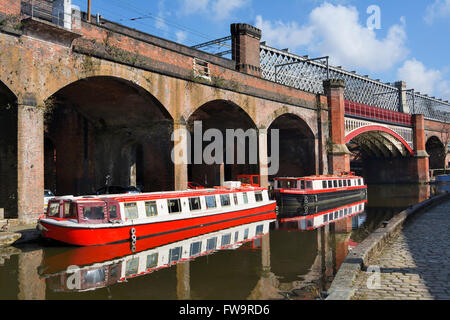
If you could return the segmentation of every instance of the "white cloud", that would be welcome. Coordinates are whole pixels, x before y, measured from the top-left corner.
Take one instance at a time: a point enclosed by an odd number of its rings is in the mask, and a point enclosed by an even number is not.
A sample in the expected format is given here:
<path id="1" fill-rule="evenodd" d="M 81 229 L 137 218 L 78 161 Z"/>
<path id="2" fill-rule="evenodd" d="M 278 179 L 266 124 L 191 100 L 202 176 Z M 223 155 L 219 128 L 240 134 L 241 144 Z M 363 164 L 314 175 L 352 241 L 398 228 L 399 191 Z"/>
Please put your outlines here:
<path id="1" fill-rule="evenodd" d="M 433 69 L 429 69 L 421 62 L 413 58 L 404 62 L 403 67 L 400 67 L 397 73 L 398 78 L 407 83 L 408 88 L 413 88 L 423 94 L 427 94 L 431 96 L 435 95 L 440 98 L 446 99 L 450 99 L 450 82 L 444 79 L 445 72 Z"/>
<path id="2" fill-rule="evenodd" d="M 281 48 L 297 48 L 301 46 L 308 45 L 312 41 L 313 35 L 313 26 L 299 27 L 296 22 L 290 22 L 286 23 L 279 21 L 272 23 L 271 21 L 263 20 L 262 16 L 257 16 L 255 26 L 263 31 L 263 38 L 268 41 L 271 46 Z"/>
<path id="3" fill-rule="evenodd" d="M 258 15 L 256 25 L 263 30 L 263 39 L 268 41 L 268 45 L 287 47 L 294 49 L 304 48 L 311 52 L 315 52 L 321 55 L 329 55 L 332 64 L 342 65 L 347 68 L 363 69 L 375 72 L 385 71 L 406 58 L 410 51 L 405 47 L 406 35 L 404 18 L 400 18 L 400 23 L 390 27 L 385 38 L 379 40 L 375 30 L 371 30 L 359 22 L 359 15 L 357 9 L 351 6 L 334 5 L 329 3 L 325 3 L 311 11 L 307 25 L 299 26 L 294 21 L 289 23 L 264 21 L 262 17 Z"/>
<path id="4" fill-rule="evenodd" d="M 218 0 L 213 3 L 212 4 L 212 9 L 216 18 L 216 19 L 223 20 L 229 18 L 230 15 L 234 10 L 239 9 L 246 6 L 249 2 L 248 0 Z"/>
<path id="5" fill-rule="evenodd" d="M 184 43 L 184 42 L 187 38 L 187 32 L 183 31 L 177 31 L 176 34 L 176 40 L 177 38 L 176 42 L 180 43 Z"/>
<path id="6" fill-rule="evenodd" d="M 223 20 L 229 18 L 232 12 L 236 10 L 244 7 L 248 5 L 251 0 L 181 0 L 181 13 L 186 15 L 195 14 L 210 14 L 208 15 L 211 19 L 218 20 Z"/>
<path id="7" fill-rule="evenodd" d="M 210 0 L 181 0 L 182 4 L 181 7 L 183 12 L 188 15 L 191 14 L 206 11 L 207 8 L 209 4 Z"/>
<path id="8" fill-rule="evenodd" d="M 159 0 L 158 3 L 158 12 L 157 19 L 155 22 L 155 27 L 167 33 L 169 30 L 169 28 L 164 19 L 167 14 L 165 8 L 165 0 Z"/>
<path id="9" fill-rule="evenodd" d="M 432 24 L 436 19 L 442 18 L 450 16 L 450 0 L 435 0 L 433 4 L 429 5 L 426 9 L 426 13 L 425 14 L 424 19 L 428 24 Z"/>

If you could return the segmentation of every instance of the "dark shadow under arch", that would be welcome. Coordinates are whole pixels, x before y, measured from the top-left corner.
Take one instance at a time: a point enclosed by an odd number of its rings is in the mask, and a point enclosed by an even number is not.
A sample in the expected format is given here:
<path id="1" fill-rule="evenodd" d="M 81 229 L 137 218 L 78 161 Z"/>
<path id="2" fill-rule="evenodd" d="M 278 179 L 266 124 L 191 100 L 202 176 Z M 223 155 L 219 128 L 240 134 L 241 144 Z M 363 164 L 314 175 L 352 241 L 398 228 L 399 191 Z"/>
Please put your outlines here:
<path id="1" fill-rule="evenodd" d="M 148 91 L 130 81 L 114 77 L 99 76 L 79 80 L 64 87 L 47 99 L 48 105 L 53 108 L 46 120 L 46 136 L 54 141 L 54 145 L 58 156 L 56 162 L 57 195 L 72 194 L 91 194 L 105 185 L 109 175 L 109 185 L 118 185 L 141 184 L 144 191 L 155 191 L 174 190 L 174 172 L 171 160 L 173 119 L 167 109 Z M 135 172 L 131 170 L 132 162 L 135 167 Z"/>
<path id="2" fill-rule="evenodd" d="M 257 153 L 257 129 L 255 124 L 249 115 L 239 106 L 232 101 L 222 100 L 214 100 L 204 104 L 191 114 L 187 122 L 187 127 L 191 134 L 192 139 L 191 150 L 192 160 L 193 164 L 189 165 L 188 170 L 189 180 L 208 186 L 216 186 L 220 184 L 222 171 L 224 181 L 236 180 L 238 174 L 259 174 L 258 157 L 256 153 L 256 163 L 253 162 L 255 153 L 249 154 L 252 151 Z M 227 144 L 233 148 L 234 152 L 234 159 L 233 164 L 229 163 L 224 164 L 222 169 L 220 164 L 213 164 L 209 165 L 203 162 L 200 164 L 195 162 L 194 156 L 196 152 L 195 147 L 196 142 L 194 134 L 194 122 L 201 122 L 203 135 L 208 129 L 216 129 L 221 132 L 223 139 L 223 160 L 226 162 L 227 156 Z M 238 164 L 237 153 L 238 155 L 238 140 L 231 141 L 227 141 L 226 136 L 227 129 L 235 130 L 240 129 L 245 133 L 256 134 L 256 144 L 246 137 L 245 141 L 245 146 L 241 147 L 245 149 L 245 164 Z M 214 141 L 205 141 L 201 143 L 201 150 L 203 150 Z"/>
<path id="3" fill-rule="evenodd" d="M 17 128 L 18 122 L 17 115 L 17 98 L 13 92 L 2 82 L 0 80 L 0 208 L 3 208 L 5 213 L 5 217 L 9 218 L 13 218 L 17 217 L 17 178 Z"/>
<path id="4" fill-rule="evenodd" d="M 273 121 L 268 130 L 268 153 L 272 158 L 271 150 L 275 150 L 272 145 L 271 138 L 273 129 L 279 130 L 279 161 L 280 167 L 278 173 L 269 178 L 280 177 L 299 177 L 317 174 L 316 165 L 316 141 L 314 133 L 305 121 L 296 115 L 288 113 L 280 116 Z"/>

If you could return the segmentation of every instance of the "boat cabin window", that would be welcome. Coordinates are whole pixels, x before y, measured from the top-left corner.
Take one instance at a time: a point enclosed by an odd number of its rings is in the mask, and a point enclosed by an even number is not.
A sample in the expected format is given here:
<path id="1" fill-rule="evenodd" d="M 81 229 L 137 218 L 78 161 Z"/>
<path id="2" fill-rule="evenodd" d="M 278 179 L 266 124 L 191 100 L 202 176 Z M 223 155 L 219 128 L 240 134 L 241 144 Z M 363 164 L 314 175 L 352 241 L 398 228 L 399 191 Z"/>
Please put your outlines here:
<path id="1" fill-rule="evenodd" d="M 333 180 L 333 184 L 334 188 L 337 188 L 338 187 L 338 183 L 337 180 Z"/>
<path id="2" fill-rule="evenodd" d="M 231 204 L 230 198 L 229 194 L 221 194 L 220 197 L 221 202 L 221 206 L 230 206 Z"/>
<path id="3" fill-rule="evenodd" d="M 278 183 L 278 188 L 281 189 L 296 189 L 297 187 L 297 181 L 295 180 L 279 180 Z"/>
<path id="4" fill-rule="evenodd" d="M 105 208 L 103 204 L 95 206 L 83 206 L 83 215 L 84 219 L 91 220 L 104 220 L 105 210 L 104 211 Z"/>
<path id="5" fill-rule="evenodd" d="M 157 206 L 156 201 L 148 201 L 150 202 L 145 202 L 145 206 L 146 214 L 147 217 L 153 217 L 158 215 L 157 208 Z"/>
<path id="6" fill-rule="evenodd" d="M 328 222 L 328 214 L 326 214 L 323 216 L 323 220 L 324 224 L 326 222 Z"/>
<path id="7" fill-rule="evenodd" d="M 347 187 L 347 180 L 343 180 L 343 186 L 346 187 Z"/>
<path id="8" fill-rule="evenodd" d="M 217 237 L 213 237 L 215 238 L 208 239 L 207 242 L 207 248 L 205 248 L 209 251 L 210 250 L 215 250 L 217 246 Z"/>
<path id="9" fill-rule="evenodd" d="M 328 182 L 328 188 L 333 188 L 333 183 L 330 179 Z"/>
<path id="10" fill-rule="evenodd" d="M 256 235 L 262 235 L 263 233 L 263 225 L 258 225 L 256 228 Z"/>
<path id="11" fill-rule="evenodd" d="M 306 188 L 307 190 L 311 190 L 312 188 L 312 181 L 306 181 Z"/>
<path id="12" fill-rule="evenodd" d="M 333 213 L 329 213 L 329 219 L 327 220 L 332 221 L 333 219 Z"/>
<path id="13" fill-rule="evenodd" d="M 323 189 L 327 189 L 327 181 L 322 181 L 322 185 Z"/>
<path id="14" fill-rule="evenodd" d="M 200 198 L 198 197 L 192 197 L 194 198 L 189 198 L 189 206 L 191 211 L 196 211 L 201 210 L 201 205 Z"/>
<path id="15" fill-rule="evenodd" d="M 337 219 L 339 217 L 339 213 L 337 210 L 334 214 L 334 219 Z"/>
<path id="16" fill-rule="evenodd" d="M 304 180 L 300 180 L 300 189 L 303 190 L 305 189 L 305 181 Z"/>
<path id="17" fill-rule="evenodd" d="M 65 206 L 64 217 L 66 218 L 70 218 L 75 219 L 77 216 L 77 212 L 76 204 L 74 203 L 69 202 L 65 202 Z"/>
<path id="18" fill-rule="evenodd" d="M 177 262 L 181 259 L 182 251 L 182 247 L 175 247 L 177 248 L 170 249 L 169 254 L 169 263 L 173 263 Z"/>
<path id="19" fill-rule="evenodd" d="M 158 263 L 158 252 L 151 254 L 147 256 L 147 260 L 146 267 L 147 269 L 151 269 L 156 267 Z"/>
<path id="20" fill-rule="evenodd" d="M 48 216 L 51 217 L 59 217 L 59 202 L 51 202 L 49 206 Z"/>
<path id="21" fill-rule="evenodd" d="M 344 181 L 340 180 L 337 182 L 339 183 L 339 187 L 343 187 L 343 182 Z"/>
<path id="22" fill-rule="evenodd" d="M 221 241 L 221 246 L 225 246 L 230 244 L 231 242 L 231 233 L 225 235 L 223 235 Z"/>
<path id="23" fill-rule="evenodd" d="M 256 202 L 262 202 L 263 200 L 262 192 L 255 192 L 255 198 Z"/>
<path id="24" fill-rule="evenodd" d="M 181 208 L 181 203 L 180 199 L 169 199 L 168 202 L 168 209 L 170 214 L 180 213 L 182 211 Z"/>
<path id="25" fill-rule="evenodd" d="M 206 203 L 206 205 L 208 209 L 212 209 L 217 207 L 216 199 L 215 195 L 211 195 L 213 196 L 207 196 L 205 197 Z"/>
<path id="26" fill-rule="evenodd" d="M 249 229 L 247 229 L 249 228 L 245 229 L 244 234 L 244 240 L 248 239 L 249 233 Z"/>
<path id="27" fill-rule="evenodd" d="M 136 219 L 138 218 L 138 214 L 137 203 L 135 202 L 131 202 L 133 203 L 124 203 L 124 205 L 125 217 L 128 219 Z"/>
<path id="28" fill-rule="evenodd" d="M 239 235 L 239 231 L 236 231 L 235 233 L 234 242 L 237 243 L 238 241 Z"/>
<path id="29" fill-rule="evenodd" d="M 244 192 L 243 195 L 244 203 L 247 204 L 248 204 L 248 196 L 246 192 Z"/>
<path id="30" fill-rule="evenodd" d="M 118 218 L 118 214 L 117 205 L 110 205 L 109 208 L 109 218 L 112 219 L 116 219 Z"/>
<path id="31" fill-rule="evenodd" d="M 83 278 L 84 281 L 83 281 L 85 285 L 94 285 L 103 283 L 106 279 L 106 271 L 104 267 L 103 267 L 95 269 L 86 271 Z"/>
<path id="32" fill-rule="evenodd" d="M 238 197 L 236 193 L 233 194 L 234 200 L 235 205 L 238 205 L 239 204 Z"/>
<path id="33" fill-rule="evenodd" d="M 202 242 L 200 241 L 192 243 L 191 242 L 190 249 L 190 255 L 191 257 L 197 255 L 201 253 Z"/>
<path id="34" fill-rule="evenodd" d="M 134 275 L 138 273 L 139 261 L 139 257 L 135 258 L 134 258 L 128 261 L 127 260 L 126 267 L 125 276 L 128 277 Z"/>

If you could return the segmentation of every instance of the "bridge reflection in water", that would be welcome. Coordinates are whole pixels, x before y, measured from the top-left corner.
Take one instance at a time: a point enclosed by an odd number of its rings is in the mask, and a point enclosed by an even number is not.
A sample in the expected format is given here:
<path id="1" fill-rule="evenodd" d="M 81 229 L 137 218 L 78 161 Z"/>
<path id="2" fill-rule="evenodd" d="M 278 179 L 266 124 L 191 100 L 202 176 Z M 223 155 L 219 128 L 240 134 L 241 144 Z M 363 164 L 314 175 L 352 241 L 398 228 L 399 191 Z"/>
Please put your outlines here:
<path id="1" fill-rule="evenodd" d="M 303 208 L 299 210 L 297 217 L 290 212 L 279 212 L 277 220 L 253 221 L 243 225 L 227 226 L 183 236 L 180 240 L 173 236 L 145 240 L 137 244 L 134 253 L 128 243 L 107 246 L 89 247 L 63 247 L 48 243 L 43 247 L 6 248 L 0 251 L 0 299 L 169 299 L 219 299 L 317 299 L 322 291 L 326 290 L 342 262 L 350 250 L 360 242 L 383 221 L 413 204 L 428 198 L 430 194 L 430 186 L 406 186 L 369 186 L 368 201 L 360 199 L 350 203 L 337 203 L 335 207 L 309 208 L 306 216 Z"/>

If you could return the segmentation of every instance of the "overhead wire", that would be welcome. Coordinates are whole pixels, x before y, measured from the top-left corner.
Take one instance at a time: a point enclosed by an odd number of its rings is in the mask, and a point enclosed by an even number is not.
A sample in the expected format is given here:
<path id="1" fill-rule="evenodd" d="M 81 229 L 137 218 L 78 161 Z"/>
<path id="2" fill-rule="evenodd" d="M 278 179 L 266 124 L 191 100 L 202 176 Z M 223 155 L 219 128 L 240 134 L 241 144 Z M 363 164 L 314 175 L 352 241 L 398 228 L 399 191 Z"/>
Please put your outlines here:
<path id="1" fill-rule="evenodd" d="M 213 37 L 188 27 L 184 26 L 152 13 L 142 14 L 144 12 L 148 11 L 148 9 L 139 8 L 128 1 L 124 0 L 110 0 L 106 3 L 102 0 L 97 0 L 105 4 L 103 5 L 96 5 L 98 10 L 111 14 L 112 18 L 111 20 L 119 22 L 132 22 L 127 25 L 132 28 L 136 24 L 157 31 L 157 33 L 164 33 L 164 37 L 168 37 L 170 40 L 177 41 L 179 40 L 175 32 L 175 34 L 168 28 L 164 30 L 151 23 L 146 22 L 145 19 L 148 18 L 187 33 L 196 37 L 208 40 L 213 39 Z M 223 43 L 218 43 L 202 50 L 211 49 L 215 46 L 217 50 L 225 48 L 231 48 L 231 46 Z M 129 17 L 124 11 L 132 11 L 140 16 Z M 114 7 L 118 9 L 119 13 L 115 10 L 111 10 L 111 2 L 114 2 Z"/>

